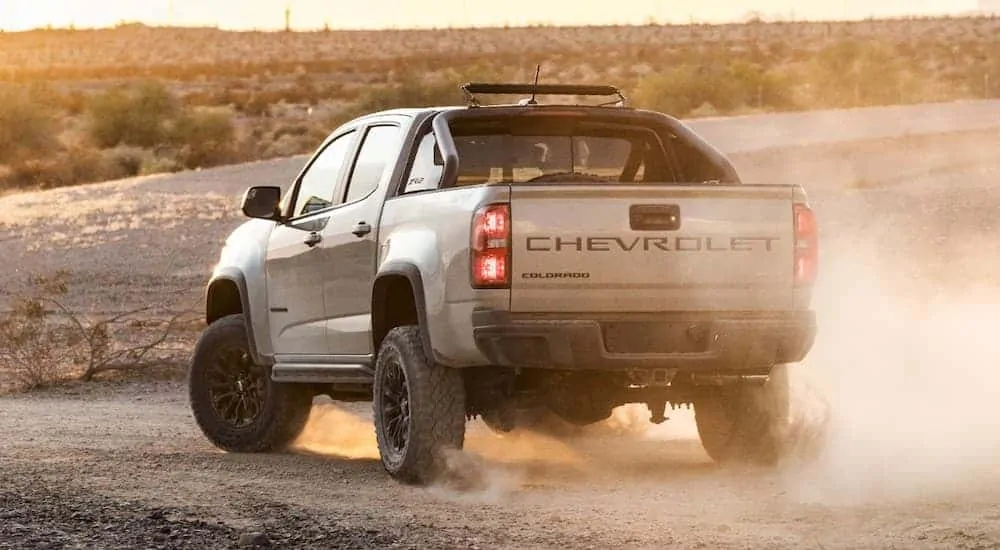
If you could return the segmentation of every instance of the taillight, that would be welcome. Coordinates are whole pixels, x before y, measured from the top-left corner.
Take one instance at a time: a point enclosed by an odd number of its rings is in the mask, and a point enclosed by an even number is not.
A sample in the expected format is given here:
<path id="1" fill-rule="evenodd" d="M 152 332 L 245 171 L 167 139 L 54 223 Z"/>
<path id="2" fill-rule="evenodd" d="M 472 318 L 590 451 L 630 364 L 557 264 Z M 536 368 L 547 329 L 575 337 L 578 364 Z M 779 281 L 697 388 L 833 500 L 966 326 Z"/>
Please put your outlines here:
<path id="1" fill-rule="evenodd" d="M 472 283 L 475 288 L 508 288 L 510 283 L 509 269 L 510 265 L 510 240 L 511 231 L 510 208 L 508 204 L 494 204 L 481 207 L 476 212 L 473 220 L 471 250 Z"/>
<path id="2" fill-rule="evenodd" d="M 795 203 L 793 209 L 795 242 L 794 257 L 794 283 L 798 286 L 807 286 L 813 284 L 817 276 L 818 264 L 818 229 L 816 217 L 812 209 L 804 203 Z"/>

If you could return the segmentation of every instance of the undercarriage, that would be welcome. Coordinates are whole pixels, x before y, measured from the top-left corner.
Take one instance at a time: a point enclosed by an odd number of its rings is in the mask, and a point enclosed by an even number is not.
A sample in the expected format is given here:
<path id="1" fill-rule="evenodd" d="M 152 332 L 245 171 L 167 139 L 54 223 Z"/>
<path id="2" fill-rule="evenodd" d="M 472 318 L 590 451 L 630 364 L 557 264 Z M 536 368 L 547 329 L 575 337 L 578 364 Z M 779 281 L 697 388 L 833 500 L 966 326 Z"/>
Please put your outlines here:
<path id="1" fill-rule="evenodd" d="M 627 404 L 645 404 L 649 411 L 651 422 L 657 424 L 667 421 L 667 409 L 693 405 L 727 389 L 742 386 L 762 386 L 768 382 L 769 370 L 753 371 L 699 373 L 681 372 L 676 369 L 652 369 L 610 372 L 594 371 L 557 371 L 546 369 L 487 368 L 470 369 L 464 372 L 467 417 L 480 417 L 495 430 L 507 432 L 520 427 L 530 428 L 532 423 L 546 413 L 552 413 L 570 424 L 583 426 L 602 421 L 610 417 L 614 408 Z"/>

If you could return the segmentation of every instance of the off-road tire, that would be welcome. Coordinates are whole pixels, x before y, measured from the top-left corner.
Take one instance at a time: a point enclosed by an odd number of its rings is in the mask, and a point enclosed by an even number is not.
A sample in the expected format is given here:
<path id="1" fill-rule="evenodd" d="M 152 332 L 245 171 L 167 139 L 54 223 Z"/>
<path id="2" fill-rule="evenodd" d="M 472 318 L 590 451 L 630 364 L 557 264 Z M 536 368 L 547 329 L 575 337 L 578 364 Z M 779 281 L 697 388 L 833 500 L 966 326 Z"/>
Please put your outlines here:
<path id="1" fill-rule="evenodd" d="M 392 477 L 405 483 L 426 484 L 433 482 L 446 468 L 448 450 L 460 450 L 463 446 L 466 426 L 464 385 L 461 373 L 457 370 L 437 365 L 426 356 L 419 326 L 405 326 L 392 329 L 381 344 L 375 367 L 373 410 L 377 442 L 383 466 Z M 406 405 L 401 407 L 407 409 L 406 432 L 403 437 L 389 429 L 394 423 L 398 390 L 400 372 L 406 393 Z M 399 440 L 405 441 L 400 449 Z"/>
<path id="2" fill-rule="evenodd" d="M 694 402 L 696 423 L 703 447 L 709 456 L 718 463 L 738 463 L 771 466 L 778 463 L 785 452 L 789 420 L 789 384 L 787 368 L 784 364 L 772 368 L 768 382 L 762 385 L 738 385 L 716 388 L 699 396 Z"/>
<path id="3" fill-rule="evenodd" d="M 313 395 L 309 388 L 301 385 L 276 383 L 271 380 L 269 367 L 253 365 L 254 369 L 262 374 L 262 396 L 259 413 L 248 425 L 238 427 L 224 419 L 213 405 L 209 381 L 210 372 L 223 350 L 242 349 L 250 358 L 246 320 L 243 314 L 234 314 L 215 320 L 201 335 L 195 349 L 188 376 L 190 405 L 197 424 L 208 439 L 216 446 L 229 452 L 256 453 L 282 450 L 300 434 L 306 424 L 311 407 Z"/>

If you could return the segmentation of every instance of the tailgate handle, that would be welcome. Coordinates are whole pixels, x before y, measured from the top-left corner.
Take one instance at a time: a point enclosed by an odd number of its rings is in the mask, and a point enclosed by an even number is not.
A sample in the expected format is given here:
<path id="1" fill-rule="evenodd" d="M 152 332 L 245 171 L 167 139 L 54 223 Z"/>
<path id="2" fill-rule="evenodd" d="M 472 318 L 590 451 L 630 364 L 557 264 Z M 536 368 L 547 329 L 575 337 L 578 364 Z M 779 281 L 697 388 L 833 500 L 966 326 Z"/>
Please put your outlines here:
<path id="1" fill-rule="evenodd" d="M 648 230 L 675 231 L 680 229 L 681 225 L 680 210 L 678 205 L 670 204 L 643 205 L 631 205 L 629 210 L 630 226 L 632 230 Z"/>

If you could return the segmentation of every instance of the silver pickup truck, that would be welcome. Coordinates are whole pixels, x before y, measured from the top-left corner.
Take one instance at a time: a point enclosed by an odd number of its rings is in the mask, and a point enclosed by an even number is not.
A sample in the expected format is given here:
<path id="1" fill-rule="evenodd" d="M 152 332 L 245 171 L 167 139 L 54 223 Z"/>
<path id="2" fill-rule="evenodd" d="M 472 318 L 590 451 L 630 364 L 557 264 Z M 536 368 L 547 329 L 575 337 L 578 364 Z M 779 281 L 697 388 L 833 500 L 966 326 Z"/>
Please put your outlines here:
<path id="1" fill-rule="evenodd" d="M 809 300 L 817 268 L 818 226 L 799 185 L 743 185 L 729 160 L 680 121 L 665 114 L 629 108 L 617 88 L 605 86 L 466 84 L 467 106 L 393 110 L 359 117 L 332 132 L 282 197 L 280 187 L 252 187 L 244 196 L 242 210 L 251 219 L 230 235 L 206 290 L 207 327 L 196 346 L 190 370 L 190 399 L 197 424 L 217 447 L 238 453 L 281 449 L 300 434 L 316 395 L 347 401 L 372 401 L 376 438 L 385 470 L 401 481 L 426 484 L 442 470 L 442 450 L 462 448 L 467 420 L 480 416 L 495 431 L 530 428 L 547 414 L 579 426 L 602 421 L 620 404 L 646 403 L 653 422 L 663 422 L 666 406 L 693 405 L 703 446 L 714 460 L 772 463 L 780 459 L 789 403 L 786 364 L 801 361 L 813 344 L 816 324 Z M 611 104 L 539 104 L 535 96 L 618 96 Z M 479 97 L 492 94 L 532 94 L 515 104 L 483 105 Z"/>

